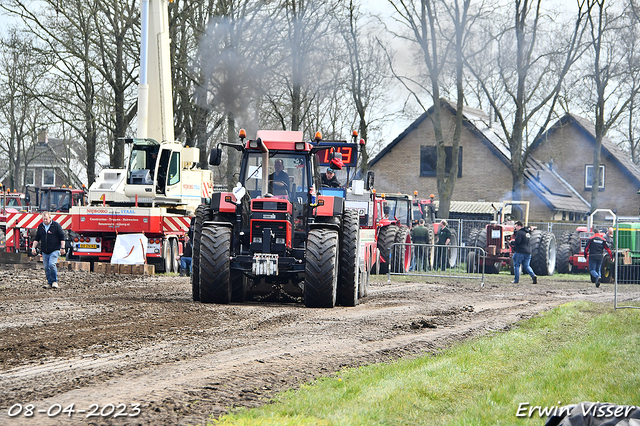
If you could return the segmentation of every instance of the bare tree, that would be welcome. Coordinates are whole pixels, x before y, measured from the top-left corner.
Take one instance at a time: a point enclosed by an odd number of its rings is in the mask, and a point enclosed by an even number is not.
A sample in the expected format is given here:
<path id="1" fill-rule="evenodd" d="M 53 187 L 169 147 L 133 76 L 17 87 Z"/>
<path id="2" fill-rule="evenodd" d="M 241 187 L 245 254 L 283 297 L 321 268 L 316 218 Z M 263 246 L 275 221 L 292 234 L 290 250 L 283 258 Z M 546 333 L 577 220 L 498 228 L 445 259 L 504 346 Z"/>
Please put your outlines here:
<path id="1" fill-rule="evenodd" d="M 43 64 L 30 38 L 22 38 L 14 28 L 2 43 L 2 53 L 0 57 L 0 67 L 5 78 L 1 85 L 0 121 L 6 125 L 7 132 L 0 132 L 0 150 L 8 161 L 7 167 L 9 172 L 8 183 L 10 188 L 21 188 L 25 183 L 24 179 L 27 166 L 33 159 L 33 152 L 30 148 L 34 144 L 38 121 L 43 119 L 42 109 L 34 95 L 32 89 L 39 86 L 44 70 Z"/>
<path id="2" fill-rule="evenodd" d="M 410 30 L 412 41 L 418 43 L 428 74 L 428 88 L 433 106 L 433 112 L 430 118 L 433 124 L 437 154 L 436 169 L 437 185 L 439 197 L 439 216 L 448 219 L 451 199 L 458 172 L 459 147 L 462 125 L 464 97 L 463 90 L 463 53 L 465 42 L 470 32 L 470 27 L 474 21 L 470 16 L 470 0 L 434 0 L 404 1 L 388 0 L 399 15 L 400 21 Z M 445 141 L 442 120 L 441 89 L 444 83 L 445 69 L 450 62 L 451 54 L 455 59 L 453 63 L 457 98 L 456 107 L 456 122 L 451 141 Z M 446 173 L 446 145 L 452 146 L 451 169 Z M 415 98 L 419 98 L 418 94 L 414 93 Z"/>
<path id="3" fill-rule="evenodd" d="M 375 34 L 367 33 L 368 29 L 363 21 L 363 16 L 356 1 L 351 0 L 340 10 L 345 16 L 338 16 L 338 26 L 345 44 L 347 57 L 345 62 L 349 65 L 346 85 L 351 96 L 357 116 L 359 137 L 369 142 L 369 130 L 373 123 L 382 124 L 385 120 L 385 107 L 391 103 L 388 94 L 388 87 L 384 84 L 389 82 L 390 71 L 383 51 Z M 361 150 L 360 169 L 364 174 L 367 170 L 368 156 L 367 148 Z"/>
<path id="4" fill-rule="evenodd" d="M 640 88 L 635 82 L 636 78 L 627 79 L 630 75 L 634 75 L 638 70 L 629 67 L 627 60 L 634 52 L 624 49 L 625 45 L 624 38 L 626 33 L 624 29 L 628 26 L 624 13 L 602 0 L 589 0 L 588 26 L 590 31 L 591 40 L 590 59 L 591 71 L 590 76 L 593 80 L 595 87 L 595 96 L 593 101 L 595 120 L 595 142 L 593 162 L 591 206 L 592 211 L 598 208 L 598 198 L 600 183 L 600 169 L 602 145 L 602 141 L 611 127 L 617 123 L 619 118 L 633 102 L 635 96 Z"/>
<path id="5" fill-rule="evenodd" d="M 496 65 L 490 69 L 488 62 L 467 57 L 466 62 L 483 91 L 504 133 L 511 154 L 512 196 L 513 200 L 521 200 L 524 181 L 524 170 L 530 152 L 529 127 L 538 129 L 533 141 L 544 132 L 553 115 L 563 81 L 570 68 L 583 52 L 581 42 L 585 27 L 583 23 L 586 13 L 585 0 L 577 0 L 578 9 L 575 20 L 567 37 L 563 37 L 568 26 L 564 23 L 554 26 L 556 21 L 542 11 L 542 0 L 515 0 L 512 4 L 511 14 L 512 23 L 494 31 L 484 51 L 496 51 L 497 57 L 490 63 Z"/>

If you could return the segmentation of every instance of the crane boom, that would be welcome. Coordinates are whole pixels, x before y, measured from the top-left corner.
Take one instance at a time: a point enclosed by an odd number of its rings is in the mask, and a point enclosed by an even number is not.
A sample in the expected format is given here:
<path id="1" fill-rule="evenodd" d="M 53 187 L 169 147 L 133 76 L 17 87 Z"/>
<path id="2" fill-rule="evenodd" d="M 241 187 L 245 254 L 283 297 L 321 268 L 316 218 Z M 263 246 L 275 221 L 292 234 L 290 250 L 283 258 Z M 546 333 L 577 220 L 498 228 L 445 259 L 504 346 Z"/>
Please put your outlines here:
<path id="1" fill-rule="evenodd" d="M 174 142 L 172 87 L 171 75 L 170 44 L 168 25 L 168 4 L 171 0 L 141 0 L 141 16 L 140 83 L 138 89 L 138 121 L 137 138 L 142 139 L 151 138 L 161 143 Z"/>

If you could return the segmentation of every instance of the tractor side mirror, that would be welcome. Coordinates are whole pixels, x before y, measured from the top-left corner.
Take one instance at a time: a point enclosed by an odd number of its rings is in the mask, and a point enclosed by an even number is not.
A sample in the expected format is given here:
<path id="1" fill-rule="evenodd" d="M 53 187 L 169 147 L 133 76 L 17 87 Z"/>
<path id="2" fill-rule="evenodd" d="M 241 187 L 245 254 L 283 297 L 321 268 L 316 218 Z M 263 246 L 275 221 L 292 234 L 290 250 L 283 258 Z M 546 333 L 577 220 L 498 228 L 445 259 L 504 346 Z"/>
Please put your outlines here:
<path id="1" fill-rule="evenodd" d="M 210 153 L 209 160 L 209 164 L 214 166 L 218 166 L 221 164 L 222 154 L 222 149 L 219 147 L 215 148 L 213 148 Z"/>
<path id="2" fill-rule="evenodd" d="M 367 171 L 366 180 L 366 188 L 367 190 L 371 190 L 374 186 L 374 172 L 372 171 Z"/>

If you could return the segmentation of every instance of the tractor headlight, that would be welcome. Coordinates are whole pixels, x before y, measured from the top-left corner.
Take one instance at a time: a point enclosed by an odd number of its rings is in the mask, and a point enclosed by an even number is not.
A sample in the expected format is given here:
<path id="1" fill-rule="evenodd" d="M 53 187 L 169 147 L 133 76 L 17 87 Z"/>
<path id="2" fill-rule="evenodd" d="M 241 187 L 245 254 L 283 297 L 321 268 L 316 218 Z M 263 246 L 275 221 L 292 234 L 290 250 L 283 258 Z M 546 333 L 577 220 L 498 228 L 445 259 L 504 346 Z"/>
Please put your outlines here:
<path id="1" fill-rule="evenodd" d="M 276 244 L 285 244 L 285 238 L 276 238 L 275 240 Z"/>
<path id="2" fill-rule="evenodd" d="M 262 243 L 262 237 L 253 237 L 253 243 Z"/>

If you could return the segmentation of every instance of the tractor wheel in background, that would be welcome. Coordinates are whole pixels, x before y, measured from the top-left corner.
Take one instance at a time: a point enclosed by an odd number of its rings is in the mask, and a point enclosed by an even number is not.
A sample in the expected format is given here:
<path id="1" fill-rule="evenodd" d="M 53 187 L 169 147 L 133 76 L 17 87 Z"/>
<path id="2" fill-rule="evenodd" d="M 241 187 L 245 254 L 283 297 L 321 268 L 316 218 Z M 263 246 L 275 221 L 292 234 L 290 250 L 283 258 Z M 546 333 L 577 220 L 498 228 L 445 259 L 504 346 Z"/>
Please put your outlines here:
<path id="1" fill-rule="evenodd" d="M 473 232 L 477 230 L 472 230 L 473 236 L 473 241 L 471 238 L 471 233 L 470 236 L 470 243 L 475 247 L 482 248 L 485 252 L 486 256 L 486 243 L 487 233 L 486 229 L 479 229 L 477 233 Z M 484 270 L 486 274 L 498 274 L 502 267 L 502 261 L 491 261 L 488 255 L 485 260 Z M 480 267 L 480 262 L 481 252 L 476 250 L 476 257 L 477 263 Z"/>
<path id="2" fill-rule="evenodd" d="M 378 234 L 377 245 L 379 250 L 379 254 L 381 258 L 379 269 L 379 274 L 386 274 L 389 272 L 389 268 L 391 249 L 395 241 L 395 237 L 398 231 L 398 227 L 395 225 L 389 225 L 381 228 Z M 373 269 L 371 273 L 374 273 Z"/>
<path id="3" fill-rule="evenodd" d="M 175 273 L 179 272 L 179 263 L 178 256 L 179 258 L 178 247 L 178 242 L 177 238 L 172 238 L 170 239 L 171 251 L 171 272 Z"/>
<path id="4" fill-rule="evenodd" d="M 605 254 L 601 268 L 601 283 L 611 283 L 614 278 L 614 267 L 615 265 L 608 253 Z"/>
<path id="5" fill-rule="evenodd" d="M 479 272 L 478 265 L 478 261 L 476 252 L 472 250 L 471 250 L 467 253 L 466 262 L 466 269 L 467 273 L 477 273 Z"/>
<path id="6" fill-rule="evenodd" d="M 456 231 L 452 229 L 451 232 L 450 245 L 455 247 L 448 248 L 448 262 L 449 268 L 454 268 L 457 266 L 459 258 L 459 253 L 460 249 L 457 247 L 458 243 L 458 237 Z"/>
<path id="7" fill-rule="evenodd" d="M 319 308 L 331 308 L 335 306 L 337 295 L 337 284 L 339 272 L 339 237 L 338 232 L 328 229 L 311 229 L 308 234 L 307 241 L 304 292 L 304 299 L 306 307 Z"/>
<path id="8" fill-rule="evenodd" d="M 169 239 L 164 239 L 162 243 L 162 256 L 160 265 L 162 269 L 161 273 L 162 272 L 167 273 L 171 272 L 171 243 Z"/>
<path id="9" fill-rule="evenodd" d="M 531 232 L 530 242 L 531 252 L 531 267 L 536 275 L 547 275 L 551 276 L 555 272 L 556 262 L 556 242 L 555 235 L 549 232 L 539 230 L 535 230 Z"/>
<path id="10" fill-rule="evenodd" d="M 232 275 L 230 267 L 231 229 L 223 226 L 209 226 L 202 229 L 200 245 L 200 301 L 204 303 L 214 303 L 227 304 L 231 301 L 232 289 Z"/>
<path id="11" fill-rule="evenodd" d="M 393 256 L 391 257 L 392 265 L 392 272 L 404 273 L 409 271 L 411 263 L 411 237 L 409 228 L 405 226 L 401 226 L 396 234 L 394 242 L 395 243 L 394 247 Z"/>
<path id="12" fill-rule="evenodd" d="M 573 268 L 571 261 L 571 256 L 573 255 L 571 245 L 568 243 L 563 243 L 558 247 L 557 252 L 557 257 L 556 268 L 559 273 L 571 273 Z"/>
<path id="13" fill-rule="evenodd" d="M 360 257 L 358 256 L 359 248 L 359 216 L 357 210 L 346 210 L 343 216 L 342 231 L 342 235 L 340 243 L 340 267 L 337 292 L 337 302 L 344 306 L 356 306 L 358 302 L 359 288 Z"/>
<path id="14" fill-rule="evenodd" d="M 430 269 L 434 267 L 435 257 L 435 250 L 433 246 L 435 243 L 435 235 L 434 228 L 433 224 L 425 224 L 428 230 L 428 239 L 427 244 L 430 244 L 426 246 L 427 254 L 427 262 Z"/>
<path id="15" fill-rule="evenodd" d="M 573 254 L 577 254 L 580 253 L 581 249 L 581 244 L 580 235 L 578 231 L 574 231 L 570 234 L 568 243 L 571 245 L 571 249 Z"/>
<path id="16" fill-rule="evenodd" d="M 191 276 L 192 292 L 192 297 L 194 301 L 200 301 L 200 248 L 201 234 L 203 223 L 210 220 L 212 215 L 209 206 L 202 204 L 196 208 L 193 233 L 192 250 L 192 272 Z"/>
<path id="17" fill-rule="evenodd" d="M 376 251 L 375 247 L 370 246 L 367 248 L 365 248 L 365 257 L 364 261 L 360 260 L 362 266 L 359 283 L 358 296 L 360 300 L 368 295 L 368 289 L 370 276 L 370 272 L 375 266 L 375 261 Z M 366 259 L 369 259 L 369 262 L 374 263 L 372 266 L 367 263 Z"/>

